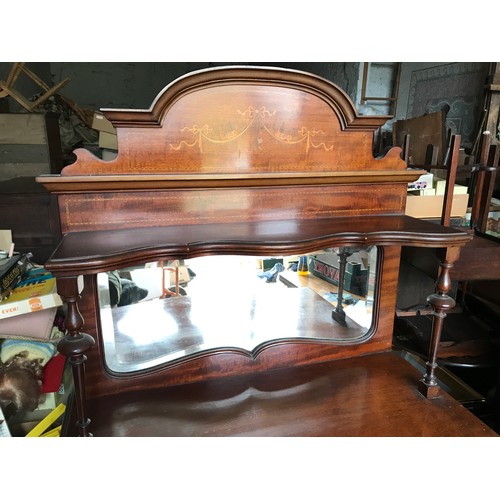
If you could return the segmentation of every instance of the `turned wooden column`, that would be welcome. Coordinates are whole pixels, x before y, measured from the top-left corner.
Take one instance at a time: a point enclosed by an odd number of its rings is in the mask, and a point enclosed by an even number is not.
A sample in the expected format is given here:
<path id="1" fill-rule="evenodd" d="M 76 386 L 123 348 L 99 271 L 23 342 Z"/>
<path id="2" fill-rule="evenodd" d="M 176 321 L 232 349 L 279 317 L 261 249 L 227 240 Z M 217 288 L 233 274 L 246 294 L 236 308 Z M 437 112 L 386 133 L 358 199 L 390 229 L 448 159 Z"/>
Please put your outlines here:
<path id="1" fill-rule="evenodd" d="M 67 358 L 72 366 L 72 370 L 75 388 L 75 399 L 77 418 L 77 426 L 79 429 L 79 435 L 83 437 L 92 436 L 88 429 L 91 420 L 87 417 L 85 385 L 85 362 L 87 358 L 84 353 L 91 349 L 94 344 L 94 340 L 92 336 L 81 332 L 84 324 L 83 318 L 78 308 L 79 293 L 77 276 L 69 277 L 57 277 L 57 287 L 58 293 L 67 305 L 67 309 L 64 326 L 67 334 L 58 342 L 58 351 Z"/>
<path id="2" fill-rule="evenodd" d="M 436 375 L 438 351 L 444 320 L 447 315 L 447 312 L 455 307 L 455 300 L 447 295 L 451 287 L 450 270 L 455 262 L 458 258 L 460 250 L 458 247 L 450 247 L 439 252 L 440 262 L 440 273 L 436 283 L 436 292 L 427 298 L 428 303 L 433 307 L 433 316 L 432 331 L 429 348 L 428 357 L 426 364 L 426 372 L 424 376 L 420 381 L 418 387 L 420 392 L 426 397 L 431 399 L 439 397 L 439 388 Z"/>
<path id="3" fill-rule="evenodd" d="M 336 308 L 332 312 L 332 318 L 341 325 L 346 326 L 346 322 L 345 318 L 346 316 L 345 312 L 343 308 L 343 297 L 345 277 L 347 258 L 352 255 L 353 252 L 348 248 L 342 248 L 336 253 L 339 257 L 339 275 L 338 282 L 337 301 Z"/>

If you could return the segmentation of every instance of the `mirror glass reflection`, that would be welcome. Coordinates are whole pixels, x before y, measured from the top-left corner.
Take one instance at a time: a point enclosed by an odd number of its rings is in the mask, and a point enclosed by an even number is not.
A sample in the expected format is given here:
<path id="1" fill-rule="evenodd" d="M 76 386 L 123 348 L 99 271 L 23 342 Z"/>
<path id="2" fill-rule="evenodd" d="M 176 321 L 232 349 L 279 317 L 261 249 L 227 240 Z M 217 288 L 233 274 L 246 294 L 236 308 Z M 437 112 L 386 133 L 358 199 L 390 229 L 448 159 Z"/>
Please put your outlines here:
<path id="1" fill-rule="evenodd" d="M 377 247 L 355 248 L 328 248 L 303 256 L 283 256 L 269 257 L 230 255 L 203 256 L 183 261 L 150 262 L 140 266 L 98 274 L 98 282 L 101 326 L 107 366 L 112 372 L 128 373 L 157 366 L 208 350 L 233 349 L 249 353 L 278 338 L 305 341 L 312 339 L 340 343 L 361 341 L 366 338 L 372 324 L 377 264 Z"/>

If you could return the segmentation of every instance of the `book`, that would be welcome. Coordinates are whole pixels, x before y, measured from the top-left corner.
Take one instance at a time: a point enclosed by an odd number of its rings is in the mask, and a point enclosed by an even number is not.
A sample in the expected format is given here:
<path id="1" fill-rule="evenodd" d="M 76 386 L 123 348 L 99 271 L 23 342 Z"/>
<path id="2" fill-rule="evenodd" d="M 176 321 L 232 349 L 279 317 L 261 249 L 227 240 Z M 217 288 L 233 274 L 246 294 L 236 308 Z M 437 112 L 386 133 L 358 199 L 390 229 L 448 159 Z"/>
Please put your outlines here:
<path id="1" fill-rule="evenodd" d="M 11 295 L 7 299 L 0 302 L 0 319 L 7 318 L 51 308 L 57 307 L 63 304 L 62 300 L 57 293 L 56 284 L 56 279 L 50 275 L 45 276 L 41 276 L 38 280 L 23 282 L 13 290 Z"/>
<path id="2" fill-rule="evenodd" d="M 0 262 L 0 301 L 2 301 L 9 296 L 12 292 L 20 283 L 31 265 L 30 258 L 33 254 L 22 255 L 18 253 L 14 254 L 9 258 L 7 252 L 3 251 Z"/>

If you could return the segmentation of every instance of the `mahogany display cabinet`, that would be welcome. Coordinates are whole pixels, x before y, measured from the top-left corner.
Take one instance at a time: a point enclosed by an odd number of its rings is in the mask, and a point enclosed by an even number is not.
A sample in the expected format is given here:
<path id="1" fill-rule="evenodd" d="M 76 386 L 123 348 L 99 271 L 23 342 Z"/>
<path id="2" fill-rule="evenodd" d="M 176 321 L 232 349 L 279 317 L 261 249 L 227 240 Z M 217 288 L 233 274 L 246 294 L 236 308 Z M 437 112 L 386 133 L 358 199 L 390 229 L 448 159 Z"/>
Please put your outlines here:
<path id="1" fill-rule="evenodd" d="M 359 116 L 347 94 L 329 81 L 308 73 L 277 68 L 234 66 L 193 72 L 167 85 L 147 110 L 101 110 L 117 129 L 118 157 L 104 162 L 82 148 L 75 151 L 77 162 L 65 167 L 59 175 L 42 175 L 36 179 L 57 197 L 63 238 L 45 266 L 56 276 L 58 291 L 67 305 L 66 334 L 57 347 L 71 362 L 76 388 L 67 435 L 106 436 L 491 436 L 495 433 L 441 389 L 436 378 L 436 360 L 442 323 L 455 302 L 448 296 L 450 269 L 470 236 L 465 232 L 405 216 L 407 184 L 421 173 L 408 170 L 399 148 L 393 148 L 380 158 L 372 157 L 373 135 L 388 117 Z M 434 310 L 433 336 L 424 376 L 391 348 L 401 246 L 433 248 L 439 257 L 440 274 L 428 299 Z M 337 302 L 311 286 L 286 287 L 280 283 L 240 279 L 233 259 L 292 258 L 336 253 L 343 274 L 354 254 L 369 268 L 367 295 L 345 304 L 342 286 L 325 285 Z M 110 305 L 106 277 L 117 270 L 143 269 L 152 263 L 180 260 L 187 264 L 195 260 L 212 263 L 210 283 L 200 294 L 190 293 L 201 274 L 188 286 L 186 295 L 145 300 L 118 308 Z"/>

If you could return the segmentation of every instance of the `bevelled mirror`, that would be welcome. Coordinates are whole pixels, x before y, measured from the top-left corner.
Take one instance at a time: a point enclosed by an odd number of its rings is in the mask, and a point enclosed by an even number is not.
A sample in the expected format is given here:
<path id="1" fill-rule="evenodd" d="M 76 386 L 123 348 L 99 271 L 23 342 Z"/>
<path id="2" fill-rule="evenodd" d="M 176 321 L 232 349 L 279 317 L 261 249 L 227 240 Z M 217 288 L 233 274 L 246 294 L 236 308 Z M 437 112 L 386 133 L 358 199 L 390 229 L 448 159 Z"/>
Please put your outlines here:
<path id="1" fill-rule="evenodd" d="M 110 372 L 131 373 L 210 352 L 228 350 L 251 356 L 278 339 L 298 342 L 321 341 L 343 344 L 361 342 L 369 338 L 373 319 L 378 253 L 376 247 L 358 248 L 347 247 L 326 249 L 306 255 L 272 256 L 213 255 L 197 257 L 182 261 L 160 261 L 98 275 L 100 317 L 106 364 Z M 312 317 L 316 320 L 314 332 L 308 326 Z"/>

